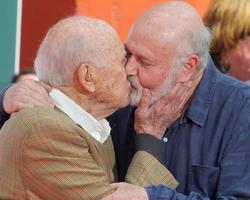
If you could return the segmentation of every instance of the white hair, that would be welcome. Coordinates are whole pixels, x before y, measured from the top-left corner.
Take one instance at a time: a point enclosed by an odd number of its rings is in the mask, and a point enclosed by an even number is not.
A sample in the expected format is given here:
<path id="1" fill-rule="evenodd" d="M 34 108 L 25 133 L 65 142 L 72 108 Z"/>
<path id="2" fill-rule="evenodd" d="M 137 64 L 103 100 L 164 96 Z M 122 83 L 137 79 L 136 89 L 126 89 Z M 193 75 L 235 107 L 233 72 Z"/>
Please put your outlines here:
<path id="1" fill-rule="evenodd" d="M 106 66 L 105 60 L 103 54 L 105 48 L 110 42 L 110 38 L 118 38 L 116 32 L 104 21 L 92 18 L 80 16 L 72 16 L 74 17 L 69 17 L 60 21 L 49 30 L 39 48 L 34 64 L 36 73 L 39 79 L 40 80 L 54 87 L 57 87 L 61 85 L 68 85 L 72 84 L 75 70 L 83 63 L 87 63 L 92 64 L 98 68 L 102 68 Z"/>
<path id="2" fill-rule="evenodd" d="M 180 37 L 175 41 L 178 42 L 176 55 L 177 59 L 175 66 L 182 66 L 185 62 L 187 57 L 193 54 L 198 56 L 200 59 L 200 63 L 197 65 L 201 68 L 205 68 L 207 64 L 209 54 L 209 50 L 211 42 L 211 33 L 209 29 L 205 26 L 195 9 L 190 5 L 184 2 L 178 1 L 174 1 L 166 4 L 166 8 L 172 8 L 172 11 L 175 11 L 175 15 L 171 15 L 180 20 L 182 20 L 182 27 L 178 27 L 179 25 L 175 21 L 175 25 L 178 31 L 177 37 Z M 184 19 L 189 19 L 189 22 L 185 22 Z"/>
<path id="3" fill-rule="evenodd" d="M 205 68 L 207 64 L 209 55 L 209 50 L 211 42 L 211 34 L 208 28 L 204 26 L 200 30 L 195 32 L 196 31 L 191 30 L 190 32 L 186 32 L 182 34 L 181 45 L 177 45 L 176 53 L 173 65 L 173 67 L 177 67 L 181 66 L 187 61 L 187 57 L 191 55 L 197 55 L 200 59 L 200 63 L 199 61 L 198 66 L 201 68 Z"/>

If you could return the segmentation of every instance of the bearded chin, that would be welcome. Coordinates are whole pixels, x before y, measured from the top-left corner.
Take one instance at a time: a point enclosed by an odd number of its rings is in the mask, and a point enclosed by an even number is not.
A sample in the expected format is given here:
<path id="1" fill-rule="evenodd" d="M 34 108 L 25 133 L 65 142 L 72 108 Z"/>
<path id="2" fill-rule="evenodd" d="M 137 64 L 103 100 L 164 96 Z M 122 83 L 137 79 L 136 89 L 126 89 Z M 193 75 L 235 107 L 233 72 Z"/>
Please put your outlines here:
<path id="1" fill-rule="evenodd" d="M 165 95 L 174 87 L 176 80 L 176 76 L 175 71 L 172 71 L 170 74 L 161 85 L 159 89 L 156 91 L 151 91 L 151 98 L 152 98 L 150 103 L 151 105 L 161 98 L 161 97 Z M 136 77 L 132 76 L 129 80 L 131 84 L 132 87 L 130 93 L 130 105 L 135 106 L 137 106 L 140 102 L 142 95 L 143 88 Z"/>
<path id="2" fill-rule="evenodd" d="M 167 95 L 167 94 L 174 86 L 174 81 L 172 80 L 168 80 L 164 82 L 159 91 L 155 92 L 152 92 L 152 99 L 151 104 L 152 104 L 156 101 L 160 99 L 162 97 L 166 95 Z"/>
<path id="3" fill-rule="evenodd" d="M 176 81 L 176 77 L 174 72 L 172 72 L 165 80 L 162 84 L 160 88 L 157 92 L 151 91 L 152 98 L 151 103 L 151 105 L 161 98 L 162 97 L 166 95 L 167 95 L 167 94 L 174 86 Z"/>
<path id="4" fill-rule="evenodd" d="M 139 104 L 142 94 L 142 89 L 137 88 L 135 89 L 134 87 L 132 90 L 131 88 L 130 95 L 130 105 L 135 106 L 137 106 Z"/>
<path id="5" fill-rule="evenodd" d="M 129 80 L 131 85 L 130 98 L 130 105 L 135 106 L 137 106 L 139 103 L 142 96 L 143 87 L 141 85 L 137 77 L 135 76 L 129 76 L 128 79 Z"/>

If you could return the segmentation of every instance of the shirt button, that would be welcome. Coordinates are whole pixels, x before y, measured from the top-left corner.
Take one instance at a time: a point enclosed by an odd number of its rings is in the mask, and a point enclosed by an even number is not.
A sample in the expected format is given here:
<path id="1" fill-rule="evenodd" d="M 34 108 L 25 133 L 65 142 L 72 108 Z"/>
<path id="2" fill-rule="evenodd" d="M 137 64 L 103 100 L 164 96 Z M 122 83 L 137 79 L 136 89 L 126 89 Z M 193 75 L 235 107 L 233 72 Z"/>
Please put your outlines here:
<path id="1" fill-rule="evenodd" d="M 166 137 L 164 137 L 163 140 L 165 143 L 168 142 L 168 138 Z"/>

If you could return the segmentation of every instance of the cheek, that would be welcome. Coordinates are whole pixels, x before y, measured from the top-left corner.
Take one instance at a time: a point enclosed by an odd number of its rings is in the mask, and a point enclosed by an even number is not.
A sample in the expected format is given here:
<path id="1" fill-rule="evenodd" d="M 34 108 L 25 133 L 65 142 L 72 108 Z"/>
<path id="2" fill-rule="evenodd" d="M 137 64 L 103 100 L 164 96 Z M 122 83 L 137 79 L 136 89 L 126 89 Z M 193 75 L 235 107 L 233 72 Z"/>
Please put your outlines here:
<path id="1" fill-rule="evenodd" d="M 165 73 L 160 72 L 156 72 L 152 70 L 151 71 L 146 69 L 144 70 L 139 71 L 138 76 L 140 82 L 143 87 L 150 89 L 154 89 L 158 88 L 165 79 Z"/>
<path id="2" fill-rule="evenodd" d="M 244 69 L 246 65 L 246 58 L 245 58 L 243 53 L 239 50 L 241 49 L 233 49 L 232 51 L 228 53 L 228 62 L 232 69 L 233 68 L 237 71 L 244 70 Z"/>
<path id="3" fill-rule="evenodd" d="M 126 72 L 124 68 L 122 68 L 120 72 L 119 70 L 119 74 L 118 72 L 116 76 L 117 77 L 117 81 L 119 81 L 120 82 L 122 86 L 127 87 L 128 87 L 129 83 Z"/>

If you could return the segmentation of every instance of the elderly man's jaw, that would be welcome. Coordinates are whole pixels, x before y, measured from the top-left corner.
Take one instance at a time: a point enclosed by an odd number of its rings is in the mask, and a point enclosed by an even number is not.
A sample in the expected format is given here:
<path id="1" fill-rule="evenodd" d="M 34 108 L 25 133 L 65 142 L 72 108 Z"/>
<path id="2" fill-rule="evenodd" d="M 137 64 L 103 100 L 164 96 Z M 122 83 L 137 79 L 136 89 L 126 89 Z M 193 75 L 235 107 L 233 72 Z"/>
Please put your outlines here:
<path id="1" fill-rule="evenodd" d="M 174 86 L 176 81 L 176 70 L 172 69 L 170 72 L 167 76 L 163 83 L 161 85 L 159 89 L 160 90 L 154 91 L 151 90 L 151 95 L 152 99 L 151 100 L 151 104 L 158 100 L 163 96 L 167 94 Z M 128 79 L 131 85 L 130 96 L 130 105 L 135 106 L 137 106 L 140 102 L 140 100 L 142 96 L 143 87 L 140 83 L 138 77 L 134 75 L 135 76 L 129 76 Z"/>

